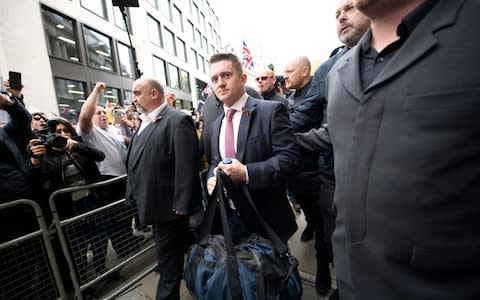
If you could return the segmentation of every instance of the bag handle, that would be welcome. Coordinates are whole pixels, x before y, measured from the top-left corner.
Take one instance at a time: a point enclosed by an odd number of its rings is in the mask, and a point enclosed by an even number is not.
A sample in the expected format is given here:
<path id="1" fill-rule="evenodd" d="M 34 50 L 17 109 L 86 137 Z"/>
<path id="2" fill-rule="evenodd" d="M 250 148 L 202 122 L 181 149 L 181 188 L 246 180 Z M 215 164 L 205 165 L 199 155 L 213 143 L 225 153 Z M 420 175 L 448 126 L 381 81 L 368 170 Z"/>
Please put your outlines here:
<path id="1" fill-rule="evenodd" d="M 216 176 L 216 185 L 212 195 L 216 194 L 216 197 L 211 197 L 209 201 L 205 212 L 204 219 L 200 227 L 199 234 L 199 245 L 203 247 L 207 246 L 209 235 L 211 231 L 218 202 L 218 206 L 222 224 L 225 246 L 227 254 L 226 262 L 227 260 L 228 281 L 232 296 L 232 300 L 242 300 L 243 298 L 241 291 L 240 280 L 236 255 L 234 249 L 234 245 L 231 236 L 226 209 L 223 181 L 221 177 L 222 171 L 218 169 Z"/>

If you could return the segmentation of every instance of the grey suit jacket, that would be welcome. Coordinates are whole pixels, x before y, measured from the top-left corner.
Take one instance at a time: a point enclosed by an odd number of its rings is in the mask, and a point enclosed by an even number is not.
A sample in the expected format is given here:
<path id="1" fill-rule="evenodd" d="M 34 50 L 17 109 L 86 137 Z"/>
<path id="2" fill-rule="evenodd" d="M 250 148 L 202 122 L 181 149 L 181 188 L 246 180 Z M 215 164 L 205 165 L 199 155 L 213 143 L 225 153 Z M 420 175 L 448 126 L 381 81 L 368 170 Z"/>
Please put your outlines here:
<path id="1" fill-rule="evenodd" d="M 335 204 L 338 211 L 337 226 L 333 236 L 335 268 L 341 299 L 480 299 L 480 293 L 480 108 L 480 28 L 478 20 L 480 13 L 480 0 L 451 0 L 439 2 L 423 19 L 388 64 L 367 88 L 361 89 L 359 70 L 360 47 L 353 48 L 330 71 L 328 79 L 328 109 L 329 131 L 334 150 L 336 179 Z"/>
<path id="2" fill-rule="evenodd" d="M 128 151 L 127 164 L 128 173 L 126 197 L 127 203 L 136 203 L 141 223 L 145 225 L 152 224 L 158 224 L 176 219 L 175 210 L 190 212 L 193 207 L 200 202 L 200 189 L 198 173 L 200 168 L 200 161 L 198 147 L 198 141 L 194 125 L 191 117 L 166 105 L 160 112 L 156 120 L 145 128 L 140 135 L 135 135 L 132 140 Z"/>

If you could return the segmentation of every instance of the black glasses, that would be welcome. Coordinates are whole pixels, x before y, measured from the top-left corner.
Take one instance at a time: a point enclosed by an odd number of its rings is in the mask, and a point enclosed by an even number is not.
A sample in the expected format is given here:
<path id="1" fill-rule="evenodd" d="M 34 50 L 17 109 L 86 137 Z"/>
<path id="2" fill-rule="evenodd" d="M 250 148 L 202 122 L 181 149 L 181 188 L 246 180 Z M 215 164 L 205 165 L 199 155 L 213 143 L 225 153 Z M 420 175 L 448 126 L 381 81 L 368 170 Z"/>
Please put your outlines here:
<path id="1" fill-rule="evenodd" d="M 268 79 L 270 79 L 274 77 L 272 76 L 263 76 L 259 77 L 255 78 L 255 79 L 257 82 L 261 80 L 264 81 Z"/>
<path id="2" fill-rule="evenodd" d="M 34 120 L 38 121 L 42 120 L 46 122 L 47 122 L 47 119 L 46 118 L 42 116 L 37 114 L 38 115 L 34 115 L 32 116 Z"/>

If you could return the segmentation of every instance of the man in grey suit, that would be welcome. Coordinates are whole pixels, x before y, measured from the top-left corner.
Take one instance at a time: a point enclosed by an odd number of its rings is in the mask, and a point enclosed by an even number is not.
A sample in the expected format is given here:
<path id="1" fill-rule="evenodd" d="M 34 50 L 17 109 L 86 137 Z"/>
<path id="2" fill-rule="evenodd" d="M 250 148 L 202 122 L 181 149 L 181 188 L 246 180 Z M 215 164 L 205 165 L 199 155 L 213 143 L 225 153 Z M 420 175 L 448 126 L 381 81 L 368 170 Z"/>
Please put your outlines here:
<path id="1" fill-rule="evenodd" d="M 128 174 L 126 200 L 137 205 L 139 218 L 142 225 L 153 225 L 153 236 L 156 247 L 160 277 L 157 289 L 156 299 L 179 299 L 179 289 L 183 268 L 184 251 L 187 229 L 187 216 L 200 199 L 198 175 L 200 164 L 198 141 L 193 121 L 191 117 L 170 107 L 165 100 L 164 91 L 159 82 L 154 79 L 138 79 L 133 86 L 133 102 L 141 113 L 142 124 L 132 139 L 128 152 L 127 163 Z"/>
<path id="2" fill-rule="evenodd" d="M 333 240 L 335 268 L 341 299 L 478 299 L 480 295 L 480 145 L 478 137 L 480 132 L 480 27 L 476 26 L 480 12 L 480 0 L 425 1 L 421 0 L 355 0 L 356 7 L 371 19 L 371 28 L 357 46 L 344 55 L 331 70 L 327 79 L 328 131 L 334 148 L 336 187 L 334 199 L 338 214 Z M 321 129 L 309 134 L 316 136 L 317 146 L 326 141 L 325 130 Z"/>
<path id="3" fill-rule="evenodd" d="M 205 128 L 203 134 L 206 156 L 211 167 L 210 177 L 206 183 L 210 194 L 215 186 L 214 168 L 222 169 L 235 183 L 246 183 L 257 208 L 262 217 L 285 243 L 297 229 L 294 216 L 286 196 L 286 178 L 295 173 L 299 163 L 299 155 L 294 133 L 289 124 L 287 109 L 282 103 L 274 101 L 265 101 L 248 96 L 245 91 L 245 83 L 248 77 L 243 71 L 240 61 L 234 54 L 221 53 L 213 55 L 210 59 L 210 76 L 215 93 L 223 105 L 224 110 L 218 118 Z M 251 215 L 241 214 L 240 218 L 250 231 Z M 228 145 L 228 126 L 227 116 L 231 116 L 231 145 Z M 221 161 L 225 158 L 231 158 L 232 162 L 228 165 Z"/>

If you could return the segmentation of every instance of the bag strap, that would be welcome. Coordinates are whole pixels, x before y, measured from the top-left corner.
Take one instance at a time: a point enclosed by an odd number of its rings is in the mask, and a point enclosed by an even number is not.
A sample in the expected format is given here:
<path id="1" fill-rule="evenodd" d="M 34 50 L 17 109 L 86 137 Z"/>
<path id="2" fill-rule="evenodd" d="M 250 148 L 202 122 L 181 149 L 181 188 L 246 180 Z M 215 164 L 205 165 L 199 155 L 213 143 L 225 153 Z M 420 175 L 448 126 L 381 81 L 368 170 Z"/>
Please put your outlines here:
<path id="1" fill-rule="evenodd" d="M 272 242 L 273 246 L 279 254 L 283 255 L 288 253 L 288 247 L 278 236 L 271 228 L 262 217 L 258 211 L 253 201 L 246 185 L 247 184 L 240 184 L 240 189 L 247 200 L 255 215 L 261 228 L 265 234 L 268 239 Z M 232 196 L 232 200 L 237 208 L 239 203 L 235 203 L 239 200 Z M 222 179 L 224 180 L 230 180 L 226 174 L 222 172 L 220 175 L 227 178 Z"/>
<path id="2" fill-rule="evenodd" d="M 228 223 L 228 219 L 226 211 L 223 182 L 222 183 L 221 174 L 222 172 L 217 172 L 217 179 L 216 186 L 218 186 L 217 192 L 217 196 L 219 201 L 219 208 L 224 236 L 224 240 L 227 253 L 227 262 L 228 280 L 231 291 L 232 296 L 232 300 L 239 300 L 243 299 L 240 283 L 240 279 L 236 255 L 234 249 L 234 245 L 231 236 L 230 228 Z"/>
<path id="3" fill-rule="evenodd" d="M 234 245 L 231 236 L 226 209 L 226 199 L 224 193 L 224 186 L 220 174 L 224 172 L 217 170 L 215 190 L 211 193 L 216 197 L 209 197 L 207 207 L 204 216 L 204 218 L 199 228 L 199 246 L 206 247 L 208 243 L 208 239 L 211 232 L 217 206 L 219 209 L 224 237 L 224 241 L 227 254 L 226 263 L 227 261 L 228 281 L 232 296 L 232 300 L 243 300 L 242 296 L 236 254 L 235 256 Z"/>

